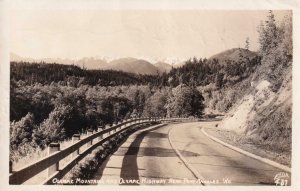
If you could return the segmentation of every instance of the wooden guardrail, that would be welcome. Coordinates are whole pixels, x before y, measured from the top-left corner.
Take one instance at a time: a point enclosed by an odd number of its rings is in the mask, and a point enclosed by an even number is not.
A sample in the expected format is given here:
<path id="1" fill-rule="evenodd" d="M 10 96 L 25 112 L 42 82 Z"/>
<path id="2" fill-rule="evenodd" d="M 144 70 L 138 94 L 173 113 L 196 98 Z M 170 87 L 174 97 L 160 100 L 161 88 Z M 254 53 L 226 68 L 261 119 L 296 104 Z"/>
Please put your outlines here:
<path id="1" fill-rule="evenodd" d="M 48 156 L 44 157 L 39 160 L 34 162 L 12 172 L 12 167 L 10 166 L 9 184 L 21 184 L 33 177 L 44 170 L 48 169 L 48 179 L 42 184 L 51 184 L 54 178 L 60 179 L 76 165 L 77 163 L 94 149 L 113 137 L 127 129 L 136 125 L 145 123 L 154 122 L 181 121 L 191 121 L 198 120 L 195 118 L 164 118 L 158 117 L 154 118 L 148 117 L 142 118 L 133 118 L 114 125 L 107 128 L 99 127 L 97 132 L 88 131 L 87 135 L 89 135 L 80 141 L 80 135 L 76 134 L 72 136 L 73 143 L 72 145 L 61 150 L 59 143 L 51 143 L 48 147 Z M 64 167 L 60 168 L 59 161 L 70 155 L 72 155 L 71 161 L 67 163 Z M 79 149 L 86 144 L 87 148 L 81 153 L 79 153 Z"/>

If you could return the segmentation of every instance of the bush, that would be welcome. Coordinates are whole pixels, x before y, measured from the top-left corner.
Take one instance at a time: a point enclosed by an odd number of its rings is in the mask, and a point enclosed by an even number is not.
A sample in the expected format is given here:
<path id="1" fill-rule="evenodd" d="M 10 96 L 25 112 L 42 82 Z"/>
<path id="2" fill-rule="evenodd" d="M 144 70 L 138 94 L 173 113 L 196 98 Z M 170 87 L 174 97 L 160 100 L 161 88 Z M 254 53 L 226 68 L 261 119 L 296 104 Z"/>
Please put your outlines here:
<path id="1" fill-rule="evenodd" d="M 19 146 L 31 143 L 32 137 L 32 133 L 37 127 L 34 123 L 34 116 L 32 113 L 28 113 L 25 117 L 21 118 L 21 120 L 17 122 L 13 121 L 10 126 L 10 148 L 13 150 L 18 150 Z"/>

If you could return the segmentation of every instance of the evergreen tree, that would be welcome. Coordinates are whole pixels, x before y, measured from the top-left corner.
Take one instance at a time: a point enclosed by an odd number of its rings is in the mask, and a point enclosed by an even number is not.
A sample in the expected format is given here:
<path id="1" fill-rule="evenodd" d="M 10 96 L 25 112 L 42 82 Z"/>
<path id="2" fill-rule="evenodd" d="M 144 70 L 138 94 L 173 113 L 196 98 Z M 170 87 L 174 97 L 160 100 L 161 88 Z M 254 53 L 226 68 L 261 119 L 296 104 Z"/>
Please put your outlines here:
<path id="1" fill-rule="evenodd" d="M 278 38 L 280 35 L 280 31 L 276 24 L 276 22 L 274 14 L 273 14 L 272 10 L 270 10 L 266 20 L 265 22 L 265 26 L 262 22 L 261 25 L 260 25 L 258 30 L 259 34 L 259 38 L 260 48 L 261 53 L 265 54 L 269 54 L 272 49 L 278 46 L 279 42 L 280 42 L 280 38 Z"/>
<path id="2" fill-rule="evenodd" d="M 245 43 L 245 49 L 248 50 L 249 50 L 250 42 L 249 41 L 249 37 L 247 37 Z"/>

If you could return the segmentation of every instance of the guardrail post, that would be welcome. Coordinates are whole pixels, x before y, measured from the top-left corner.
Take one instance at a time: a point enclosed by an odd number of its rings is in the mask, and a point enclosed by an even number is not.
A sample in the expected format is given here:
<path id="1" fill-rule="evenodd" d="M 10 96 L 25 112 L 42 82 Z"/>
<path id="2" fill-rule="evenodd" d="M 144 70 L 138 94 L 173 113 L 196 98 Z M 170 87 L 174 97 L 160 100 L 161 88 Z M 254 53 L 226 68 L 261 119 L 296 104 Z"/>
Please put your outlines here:
<path id="1" fill-rule="evenodd" d="M 13 163 L 10 159 L 9 164 L 9 173 L 12 173 L 13 169 L 12 166 L 13 168 Z"/>
<path id="2" fill-rule="evenodd" d="M 93 130 L 92 129 L 88 129 L 87 132 L 88 137 L 89 136 L 93 134 Z M 93 144 L 93 140 L 91 140 L 91 141 L 87 143 L 87 147 L 91 146 Z"/>
<path id="3" fill-rule="evenodd" d="M 72 144 L 73 144 L 79 141 L 80 139 L 80 135 L 78 134 L 74 134 L 72 137 Z M 78 154 L 79 156 L 79 149 L 77 149 L 74 153 L 73 151 L 72 158 L 75 158 Z"/>
<path id="4" fill-rule="evenodd" d="M 103 126 L 99 126 L 101 127 L 98 127 L 98 132 L 101 132 L 102 131 L 104 127 Z M 103 138 L 103 134 L 98 137 L 98 141 L 102 140 Z"/>
<path id="5" fill-rule="evenodd" d="M 138 118 L 136 117 L 135 116 L 133 124 L 136 124 L 138 122 Z"/>
<path id="6" fill-rule="evenodd" d="M 109 124 L 105 125 L 105 129 L 109 129 L 111 126 L 112 125 Z M 106 137 L 110 135 L 111 133 L 111 131 L 110 131 L 106 133 Z"/>
<path id="7" fill-rule="evenodd" d="M 120 124 L 119 128 L 117 129 L 121 130 L 122 128 L 121 129 L 122 125 L 120 125 L 122 122 L 123 121 L 119 121 L 118 124 L 119 126 Z"/>
<path id="8" fill-rule="evenodd" d="M 48 155 L 51 155 L 52 153 L 60 151 L 60 144 L 58 143 L 50 143 L 48 147 Z M 54 173 L 59 170 L 59 162 L 58 162 L 54 164 L 48 168 L 48 177 L 49 177 Z"/>
<path id="9" fill-rule="evenodd" d="M 116 126 L 117 124 L 117 122 L 115 122 L 114 121 L 113 126 Z M 117 130 L 117 128 L 116 128 L 113 130 L 114 134 Z"/>

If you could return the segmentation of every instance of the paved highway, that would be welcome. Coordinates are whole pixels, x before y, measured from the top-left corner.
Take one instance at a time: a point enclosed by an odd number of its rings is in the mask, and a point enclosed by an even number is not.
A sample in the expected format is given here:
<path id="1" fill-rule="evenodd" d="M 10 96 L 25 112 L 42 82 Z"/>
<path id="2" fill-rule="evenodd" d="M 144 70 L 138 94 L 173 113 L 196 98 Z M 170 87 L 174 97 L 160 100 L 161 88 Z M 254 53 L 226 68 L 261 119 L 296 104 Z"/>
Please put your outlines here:
<path id="1" fill-rule="evenodd" d="M 284 171 L 239 153 L 220 144 L 215 142 L 206 136 L 200 130 L 209 123 L 205 122 L 194 122 L 190 123 L 170 124 L 159 127 L 152 127 L 140 130 L 131 135 L 121 146 L 119 149 L 106 160 L 99 169 L 94 178 L 99 180 L 99 184 L 140 185 L 231 185 L 274 185 L 274 177 Z M 290 178 L 281 178 L 279 181 L 290 184 Z"/>

